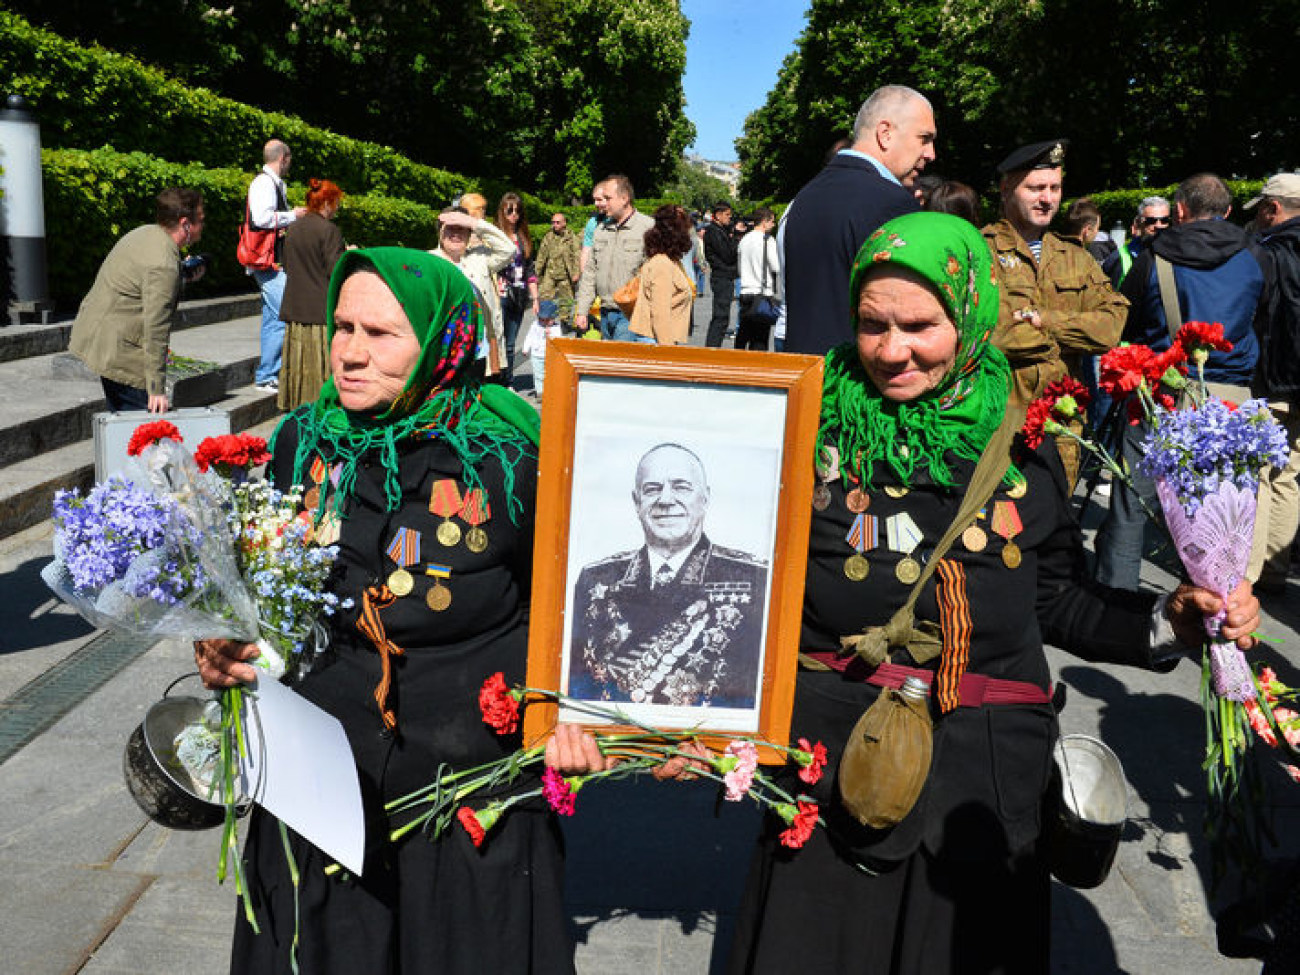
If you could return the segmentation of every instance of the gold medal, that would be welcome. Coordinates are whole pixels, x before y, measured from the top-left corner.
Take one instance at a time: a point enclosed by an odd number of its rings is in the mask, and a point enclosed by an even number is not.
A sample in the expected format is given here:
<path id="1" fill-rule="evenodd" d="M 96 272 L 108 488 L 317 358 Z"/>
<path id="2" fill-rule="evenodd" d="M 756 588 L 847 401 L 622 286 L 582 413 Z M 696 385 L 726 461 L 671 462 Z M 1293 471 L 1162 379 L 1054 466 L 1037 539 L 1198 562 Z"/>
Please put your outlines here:
<path id="1" fill-rule="evenodd" d="M 1027 494 L 1027 481 L 1022 479 L 1007 489 L 1007 497 L 1014 499 L 1021 499 Z"/>
<path id="2" fill-rule="evenodd" d="M 961 537 L 964 545 L 970 552 L 975 553 L 983 551 L 988 543 L 988 535 L 978 524 L 972 524 L 963 532 Z"/>
<path id="3" fill-rule="evenodd" d="M 303 500 L 305 510 L 312 511 L 316 510 L 319 504 L 321 493 L 319 487 L 314 486 L 305 493 Z"/>
<path id="4" fill-rule="evenodd" d="M 426 603 L 429 609 L 436 612 L 446 611 L 451 602 L 451 595 L 450 590 L 439 582 L 435 582 L 428 592 L 426 598 Z"/>
<path id="5" fill-rule="evenodd" d="M 899 485 L 890 485 L 885 487 L 885 492 L 890 498 L 900 499 L 906 496 L 910 492 L 907 487 Z"/>
<path id="6" fill-rule="evenodd" d="M 863 580 L 869 575 L 869 564 L 867 559 L 859 553 L 855 553 L 846 559 L 843 568 L 844 573 L 851 581 L 858 582 Z"/>
<path id="7" fill-rule="evenodd" d="M 851 512 L 855 514 L 859 514 L 866 511 L 870 504 L 870 500 L 867 494 L 857 487 L 855 487 L 846 494 L 846 505 Z"/>
<path id="8" fill-rule="evenodd" d="M 920 578 L 921 572 L 920 564 L 915 560 L 909 556 L 900 560 L 895 569 L 895 574 L 899 581 L 905 585 L 912 585 Z"/>
<path id="9" fill-rule="evenodd" d="M 827 485 L 823 483 L 818 483 L 814 489 L 812 496 L 812 507 L 818 511 L 823 511 L 827 509 L 831 500 L 831 493 Z"/>
<path id="10" fill-rule="evenodd" d="M 467 532 L 465 538 L 467 548 L 474 553 L 482 553 L 487 549 L 489 540 L 486 532 L 481 527 L 474 527 Z"/>
<path id="11" fill-rule="evenodd" d="M 441 544 L 446 547 L 453 547 L 461 541 L 462 536 L 462 532 L 459 526 L 452 521 L 448 520 L 440 524 L 436 532 L 436 537 Z"/>
<path id="12" fill-rule="evenodd" d="M 1008 569 L 1017 569 L 1022 564 L 1022 554 L 1018 545 L 1013 541 L 1009 540 L 1006 544 L 1002 551 L 1002 560 Z"/>
<path id="13" fill-rule="evenodd" d="M 399 568 L 390 573 L 386 582 L 388 588 L 395 596 L 404 597 L 413 592 L 414 582 L 412 575 L 405 568 Z"/>

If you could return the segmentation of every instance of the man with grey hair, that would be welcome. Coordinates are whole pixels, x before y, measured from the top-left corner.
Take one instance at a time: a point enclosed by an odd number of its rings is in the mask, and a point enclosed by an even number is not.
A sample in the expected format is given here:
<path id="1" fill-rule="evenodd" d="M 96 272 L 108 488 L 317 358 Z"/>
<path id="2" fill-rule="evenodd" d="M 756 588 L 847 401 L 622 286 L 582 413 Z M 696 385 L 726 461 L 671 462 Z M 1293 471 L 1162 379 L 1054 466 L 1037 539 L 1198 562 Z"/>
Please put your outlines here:
<path id="1" fill-rule="evenodd" d="M 638 464 L 631 499 L 641 525 L 645 545 L 584 566 L 574 590 L 569 693 L 578 699 L 695 706 L 753 707 L 756 701 L 759 656 L 768 572 L 766 563 L 744 552 L 714 544 L 703 531 L 711 495 L 702 461 L 694 451 L 676 443 L 661 443 L 646 452 Z"/>
<path id="2" fill-rule="evenodd" d="M 787 311 L 785 352 L 823 354 L 832 347 L 852 339 L 854 316 L 848 293 L 851 265 L 862 242 L 877 228 L 894 217 L 919 209 L 910 187 L 935 155 L 936 126 L 932 106 L 922 94 L 901 85 L 888 85 L 874 91 L 862 105 L 854 123 L 852 145 L 837 152 L 817 176 L 802 188 L 784 215 L 778 235 Z"/>
<path id="3" fill-rule="evenodd" d="M 1109 255 L 1102 263 L 1102 269 L 1109 277 L 1114 287 L 1118 289 L 1131 268 L 1134 261 L 1145 248 L 1149 247 L 1159 233 L 1170 226 L 1171 210 L 1169 202 L 1161 196 L 1153 195 L 1144 198 L 1139 204 L 1131 227 L 1128 241 Z"/>
<path id="4" fill-rule="evenodd" d="M 247 196 L 247 218 L 251 229 L 276 232 L 274 260 L 270 266 L 245 268 L 257 284 L 262 297 L 262 312 L 260 338 L 260 360 L 255 371 L 255 382 L 261 390 L 277 390 L 285 328 L 279 316 L 286 278 L 280 259 L 284 228 L 307 212 L 305 207 L 289 208 L 286 196 L 284 178 L 290 169 L 291 153 L 289 146 L 281 140 L 272 139 L 263 146 L 264 166 L 250 184 Z"/>

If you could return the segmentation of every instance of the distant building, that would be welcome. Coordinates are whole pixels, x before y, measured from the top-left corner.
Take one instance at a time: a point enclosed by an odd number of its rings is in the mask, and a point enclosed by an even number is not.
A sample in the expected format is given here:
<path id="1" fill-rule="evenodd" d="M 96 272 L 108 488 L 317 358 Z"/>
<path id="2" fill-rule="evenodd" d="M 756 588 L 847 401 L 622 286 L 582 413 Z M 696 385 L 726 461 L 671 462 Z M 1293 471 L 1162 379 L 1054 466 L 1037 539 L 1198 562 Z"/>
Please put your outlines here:
<path id="1" fill-rule="evenodd" d="M 738 162 L 728 162 L 709 160 L 697 154 L 689 153 L 685 157 L 687 164 L 727 184 L 732 195 L 736 194 L 740 176 L 740 170 Z"/>

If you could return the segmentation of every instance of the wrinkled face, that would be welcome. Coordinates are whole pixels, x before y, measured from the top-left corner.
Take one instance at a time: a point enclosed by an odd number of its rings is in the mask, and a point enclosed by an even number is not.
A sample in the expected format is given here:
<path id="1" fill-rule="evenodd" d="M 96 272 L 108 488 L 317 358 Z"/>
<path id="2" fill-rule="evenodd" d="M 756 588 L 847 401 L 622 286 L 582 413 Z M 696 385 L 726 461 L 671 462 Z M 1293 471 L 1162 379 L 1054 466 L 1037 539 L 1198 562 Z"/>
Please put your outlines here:
<path id="1" fill-rule="evenodd" d="M 420 356 L 420 343 L 400 303 L 377 272 L 359 271 L 349 276 L 342 286 L 335 314 L 335 330 L 330 349 L 331 372 L 343 407 L 348 410 L 373 411 L 391 404 L 403 389 Z"/>
<path id="2" fill-rule="evenodd" d="M 710 496 L 703 469 L 691 454 L 677 447 L 665 446 L 653 450 L 644 457 L 638 467 L 635 488 L 632 497 L 648 543 L 674 552 L 693 546 L 700 538 Z"/>
<path id="3" fill-rule="evenodd" d="M 1038 238 L 1048 229 L 1059 208 L 1062 195 L 1062 170 L 1058 168 L 1044 168 L 1007 176 L 1003 189 L 1003 197 L 1006 216 L 1023 236 Z"/>
<path id="4" fill-rule="evenodd" d="M 908 104 L 908 108 L 896 119 L 881 123 L 878 136 L 880 142 L 881 160 L 889 170 L 904 186 L 911 187 L 929 162 L 935 159 L 936 126 L 932 109 L 923 102 L 913 99 Z"/>
<path id="5" fill-rule="evenodd" d="M 949 372 L 956 358 L 959 335 L 947 311 L 935 291 L 913 272 L 886 266 L 870 273 L 860 293 L 858 308 L 857 345 L 860 360 L 871 381 L 885 398 L 895 402 L 910 402 L 934 390 Z"/>
<path id="6" fill-rule="evenodd" d="M 439 241 L 441 248 L 447 256 L 457 263 L 461 260 L 467 248 L 471 233 L 469 228 L 445 224 L 441 229 Z"/>
<path id="7" fill-rule="evenodd" d="M 1153 237 L 1163 230 L 1169 228 L 1171 219 L 1169 206 L 1165 204 L 1154 204 L 1142 208 L 1141 214 L 1134 222 L 1132 230 L 1133 236 L 1142 238 Z"/>
<path id="8" fill-rule="evenodd" d="M 567 228 L 567 218 L 565 215 L 556 213 L 551 219 L 550 223 L 553 232 L 558 235 L 562 235 Z"/>

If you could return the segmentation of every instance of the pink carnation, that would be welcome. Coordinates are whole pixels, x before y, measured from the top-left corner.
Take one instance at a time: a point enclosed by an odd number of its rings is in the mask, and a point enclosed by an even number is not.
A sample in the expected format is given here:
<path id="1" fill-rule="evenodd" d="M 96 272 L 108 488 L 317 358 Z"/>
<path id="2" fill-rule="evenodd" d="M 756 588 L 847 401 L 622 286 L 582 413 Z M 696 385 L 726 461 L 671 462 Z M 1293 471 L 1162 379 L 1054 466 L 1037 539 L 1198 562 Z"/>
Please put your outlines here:
<path id="1" fill-rule="evenodd" d="M 543 796 L 549 805 L 558 815 L 571 816 L 575 813 L 576 798 L 569 782 L 552 768 L 548 767 L 543 773 L 542 782 Z"/>
<path id="2" fill-rule="evenodd" d="M 723 762 L 732 767 L 724 773 L 725 797 L 727 801 L 740 801 L 747 795 L 752 784 L 757 765 L 757 750 L 753 742 L 747 741 L 732 741 L 727 747 Z"/>

